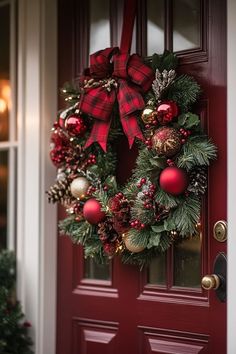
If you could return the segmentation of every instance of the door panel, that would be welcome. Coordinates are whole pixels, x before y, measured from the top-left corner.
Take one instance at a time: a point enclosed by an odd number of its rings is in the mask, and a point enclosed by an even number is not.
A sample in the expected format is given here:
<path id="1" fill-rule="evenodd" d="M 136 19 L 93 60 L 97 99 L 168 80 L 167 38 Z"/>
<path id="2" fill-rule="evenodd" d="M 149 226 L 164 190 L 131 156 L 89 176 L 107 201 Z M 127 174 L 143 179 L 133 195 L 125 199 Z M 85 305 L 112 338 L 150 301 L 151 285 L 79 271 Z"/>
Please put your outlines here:
<path id="1" fill-rule="evenodd" d="M 219 302 L 213 290 L 208 292 L 201 288 L 200 281 L 205 274 L 212 274 L 214 259 L 219 252 L 226 252 L 226 243 L 219 243 L 213 237 L 213 227 L 215 222 L 226 218 L 226 24 L 226 2 L 221 0 L 145 1 L 139 0 L 135 32 L 133 39 L 133 50 L 144 56 L 163 49 L 176 50 L 180 61 L 179 73 L 187 73 L 195 77 L 203 89 L 200 103 L 194 108 L 201 118 L 202 126 L 219 148 L 219 159 L 209 168 L 208 179 L 208 191 L 202 202 L 201 224 L 198 237 L 178 242 L 164 254 L 153 261 L 148 269 L 141 272 L 135 266 L 121 264 L 119 259 L 115 259 L 106 266 L 98 266 L 91 260 L 83 260 L 83 250 L 65 237 L 60 237 L 58 243 L 58 305 L 57 354 L 110 353 L 139 354 L 150 353 L 197 353 L 226 354 L 226 304 Z M 106 47 L 109 39 L 112 45 L 119 45 L 122 20 L 122 2 L 103 0 L 90 2 L 71 0 L 66 1 L 59 0 L 59 83 L 61 87 L 64 82 L 76 80 L 88 63 L 89 52 Z M 127 143 L 121 139 L 118 149 L 119 158 L 118 177 L 121 182 L 127 180 L 135 161 L 137 152 L 135 148 L 128 152 Z M 95 47 L 98 43 L 98 32 L 107 34 L 99 36 L 99 48 Z M 63 210 L 59 209 L 59 218 L 63 217 Z"/>

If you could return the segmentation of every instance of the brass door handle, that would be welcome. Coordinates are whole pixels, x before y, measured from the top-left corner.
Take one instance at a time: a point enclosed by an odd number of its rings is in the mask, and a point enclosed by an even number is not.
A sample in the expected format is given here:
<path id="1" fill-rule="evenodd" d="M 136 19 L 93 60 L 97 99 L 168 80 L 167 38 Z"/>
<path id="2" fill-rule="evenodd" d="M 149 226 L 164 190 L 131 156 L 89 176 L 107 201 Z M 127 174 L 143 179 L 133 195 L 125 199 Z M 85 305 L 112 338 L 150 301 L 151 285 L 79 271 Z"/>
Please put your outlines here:
<path id="1" fill-rule="evenodd" d="M 220 277 L 218 275 L 214 274 L 210 275 L 206 275 L 202 278 L 201 283 L 201 285 L 203 289 L 208 290 L 214 289 L 215 290 L 219 288 L 221 283 Z"/>
<path id="2" fill-rule="evenodd" d="M 223 253 L 219 253 L 216 257 L 214 262 L 213 269 L 213 274 L 207 275 L 206 275 L 202 278 L 201 283 L 202 288 L 209 291 L 209 290 L 213 289 L 215 292 L 216 297 L 222 302 L 226 302 L 226 288 L 227 274 L 226 276 L 227 260 L 226 255 Z"/>

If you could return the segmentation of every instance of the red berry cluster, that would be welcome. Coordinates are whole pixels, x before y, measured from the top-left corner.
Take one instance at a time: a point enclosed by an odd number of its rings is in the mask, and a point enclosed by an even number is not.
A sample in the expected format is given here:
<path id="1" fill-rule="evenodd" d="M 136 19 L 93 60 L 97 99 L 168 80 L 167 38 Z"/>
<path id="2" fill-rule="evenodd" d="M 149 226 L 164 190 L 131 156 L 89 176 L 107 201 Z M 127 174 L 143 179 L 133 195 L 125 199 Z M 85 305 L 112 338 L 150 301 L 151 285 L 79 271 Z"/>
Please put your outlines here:
<path id="1" fill-rule="evenodd" d="M 119 211 L 121 207 L 121 203 L 123 200 L 124 199 L 126 200 L 123 193 L 122 192 L 118 192 L 120 193 L 117 193 L 114 197 L 109 200 L 109 206 L 110 210 L 114 213 L 114 212 L 118 212 Z"/>
<path id="2" fill-rule="evenodd" d="M 109 256 L 112 257 L 116 251 L 116 244 L 114 243 L 104 243 L 103 248 L 104 252 Z"/>
<path id="3" fill-rule="evenodd" d="M 96 156 L 94 154 L 90 154 L 87 161 L 88 164 L 96 164 Z"/>
<path id="4" fill-rule="evenodd" d="M 149 189 L 143 192 L 143 193 L 145 197 L 145 199 L 143 203 L 144 208 L 149 210 L 153 208 L 153 203 L 156 187 L 154 184 L 149 184 L 151 185 L 147 188 Z"/>
<path id="5" fill-rule="evenodd" d="M 152 139 L 151 138 L 147 138 L 145 141 L 145 144 L 150 151 L 152 148 Z"/>
<path id="6" fill-rule="evenodd" d="M 185 128 L 180 128 L 179 130 L 182 136 L 181 143 L 183 144 L 185 143 L 187 138 L 191 135 L 191 131 L 189 130 L 183 129 Z"/>
<path id="7" fill-rule="evenodd" d="M 89 185 L 89 187 L 86 194 L 89 196 L 90 196 L 98 189 L 96 187 L 91 185 L 90 187 Z"/>
<path id="8" fill-rule="evenodd" d="M 53 126 L 52 130 L 51 139 L 51 146 L 50 157 L 52 161 L 55 166 L 60 167 L 66 160 L 67 155 L 69 146 L 70 144 L 69 140 L 62 129 L 60 127 L 58 123 L 56 121 Z"/>
<path id="9" fill-rule="evenodd" d="M 146 178 L 142 178 L 138 184 L 137 185 L 138 188 L 141 188 L 145 183 L 146 185 Z"/>
<path id="10" fill-rule="evenodd" d="M 167 159 L 167 162 L 168 166 L 175 166 L 175 162 L 171 159 Z"/>
<path id="11" fill-rule="evenodd" d="M 140 222 L 138 219 L 134 219 L 136 220 L 132 220 L 130 223 L 130 225 L 133 229 L 134 228 L 138 230 L 141 230 L 145 228 L 145 224 Z"/>

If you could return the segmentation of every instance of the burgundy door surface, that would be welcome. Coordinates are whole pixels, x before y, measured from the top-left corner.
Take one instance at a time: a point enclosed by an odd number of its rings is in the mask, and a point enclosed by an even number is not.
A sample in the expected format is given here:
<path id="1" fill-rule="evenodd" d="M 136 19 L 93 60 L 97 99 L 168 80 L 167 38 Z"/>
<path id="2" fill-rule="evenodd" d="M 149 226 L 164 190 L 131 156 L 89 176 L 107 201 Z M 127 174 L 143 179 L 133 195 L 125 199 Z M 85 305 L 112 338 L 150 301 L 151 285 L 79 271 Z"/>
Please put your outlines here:
<path id="1" fill-rule="evenodd" d="M 198 237 L 177 243 L 165 254 L 152 262 L 149 268 L 141 271 L 136 267 L 122 264 L 117 258 L 108 266 L 97 266 L 90 260 L 84 260 L 82 249 L 74 244 L 66 237 L 59 237 L 58 246 L 58 307 L 57 330 L 57 354 L 139 354 L 152 353 L 191 354 L 195 353 L 226 354 L 226 303 L 219 301 L 214 290 L 206 291 L 201 288 L 201 279 L 204 275 L 213 273 L 214 260 L 219 253 L 226 251 L 226 243 L 217 241 L 213 236 L 213 227 L 216 221 L 226 219 L 226 0 L 174 0 L 162 1 L 140 0 L 139 2 L 132 50 L 144 56 L 167 49 L 175 51 L 179 57 L 180 71 L 194 76 L 201 86 L 203 91 L 199 105 L 196 109 L 201 117 L 202 125 L 218 147 L 218 160 L 210 166 L 208 193 L 202 203 L 201 231 Z M 119 45 L 120 31 L 122 20 L 122 1 L 104 0 L 94 1 L 59 0 L 59 84 L 76 79 L 87 64 L 89 53 L 113 45 Z M 122 181 L 128 176 L 127 167 L 131 169 L 136 151 L 128 153 L 127 147 L 122 143 L 119 153 L 119 176 Z M 60 210 L 60 218 L 64 214 Z"/>

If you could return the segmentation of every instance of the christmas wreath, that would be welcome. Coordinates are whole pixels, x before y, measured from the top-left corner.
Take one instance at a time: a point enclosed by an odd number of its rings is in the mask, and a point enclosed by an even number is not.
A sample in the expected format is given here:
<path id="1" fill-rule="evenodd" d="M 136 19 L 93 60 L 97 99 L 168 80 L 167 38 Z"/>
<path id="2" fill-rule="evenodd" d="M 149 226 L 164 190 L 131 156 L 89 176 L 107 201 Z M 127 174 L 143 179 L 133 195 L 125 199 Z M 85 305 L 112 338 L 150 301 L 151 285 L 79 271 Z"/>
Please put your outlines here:
<path id="1" fill-rule="evenodd" d="M 76 87 L 64 86 L 62 93 L 69 104 L 65 110 L 59 112 L 57 121 L 52 128 L 50 157 L 52 161 L 58 168 L 57 182 L 47 191 L 49 202 L 59 202 L 65 206 L 68 215 L 59 225 L 61 232 L 70 236 L 73 242 L 83 245 L 85 257 L 94 257 L 98 262 L 102 262 L 119 255 L 124 263 L 134 263 L 142 267 L 161 252 L 165 251 L 177 240 L 192 237 L 198 234 L 202 196 L 207 189 L 207 167 L 212 159 L 216 159 L 216 147 L 202 130 L 199 116 L 191 111 L 200 94 L 200 87 L 191 76 L 176 74 L 177 58 L 173 53 L 166 51 L 161 55 L 156 54 L 145 60 L 135 54 L 131 55 L 117 48 L 108 48 L 90 55 L 90 68 L 85 71 Z M 118 185 L 116 178 L 116 142 L 121 134 L 125 134 L 131 147 L 136 137 L 138 148 L 138 154 L 132 175 L 125 185 Z"/>

